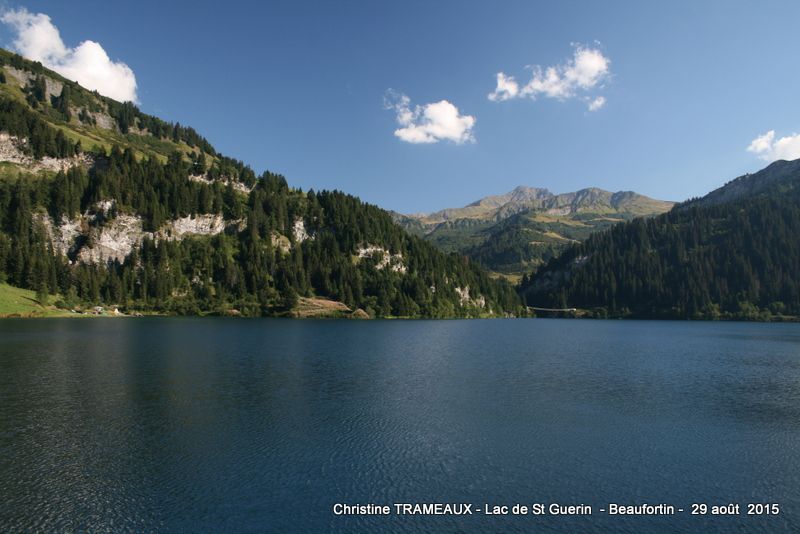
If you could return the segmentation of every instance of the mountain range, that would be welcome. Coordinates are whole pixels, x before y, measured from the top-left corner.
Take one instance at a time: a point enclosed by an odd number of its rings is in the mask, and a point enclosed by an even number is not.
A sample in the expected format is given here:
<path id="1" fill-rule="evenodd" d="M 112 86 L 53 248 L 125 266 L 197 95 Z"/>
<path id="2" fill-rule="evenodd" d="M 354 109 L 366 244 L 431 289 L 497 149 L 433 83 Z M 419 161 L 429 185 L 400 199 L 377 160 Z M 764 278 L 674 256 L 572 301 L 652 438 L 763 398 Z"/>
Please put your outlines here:
<path id="1" fill-rule="evenodd" d="M 571 244 L 585 239 L 592 233 L 617 223 L 637 217 L 648 217 L 669 211 L 674 203 L 650 198 L 631 191 L 611 192 L 596 188 L 587 188 L 572 193 L 554 194 L 546 189 L 520 186 L 505 194 L 485 197 L 461 208 L 444 209 L 433 213 L 405 215 L 393 213 L 394 220 L 410 232 L 420 236 L 444 250 L 465 255 L 494 271 L 515 279 L 558 254 Z"/>

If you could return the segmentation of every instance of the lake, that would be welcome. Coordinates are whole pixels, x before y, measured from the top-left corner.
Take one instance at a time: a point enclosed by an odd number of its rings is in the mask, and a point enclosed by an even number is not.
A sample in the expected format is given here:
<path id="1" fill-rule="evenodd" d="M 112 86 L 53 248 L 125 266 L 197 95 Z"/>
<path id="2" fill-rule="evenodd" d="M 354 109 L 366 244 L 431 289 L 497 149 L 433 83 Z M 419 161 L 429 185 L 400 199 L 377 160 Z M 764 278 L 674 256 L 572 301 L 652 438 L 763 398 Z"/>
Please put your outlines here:
<path id="1" fill-rule="evenodd" d="M 519 531 L 800 531 L 800 324 L 561 320 L 381 321 L 144 318 L 138 319 L 0 320 L 0 531 L 274 531 L 278 532 Z M 513 515 L 361 516 L 333 514 L 334 504 L 470 503 L 474 509 L 485 505 L 586 504 L 593 507 L 593 516 Z M 668 504 L 686 511 L 669 516 L 610 516 L 599 511 L 611 505 Z M 741 504 L 739 516 L 690 515 L 692 504 Z M 780 514 L 747 516 L 746 503 L 778 503 Z"/>

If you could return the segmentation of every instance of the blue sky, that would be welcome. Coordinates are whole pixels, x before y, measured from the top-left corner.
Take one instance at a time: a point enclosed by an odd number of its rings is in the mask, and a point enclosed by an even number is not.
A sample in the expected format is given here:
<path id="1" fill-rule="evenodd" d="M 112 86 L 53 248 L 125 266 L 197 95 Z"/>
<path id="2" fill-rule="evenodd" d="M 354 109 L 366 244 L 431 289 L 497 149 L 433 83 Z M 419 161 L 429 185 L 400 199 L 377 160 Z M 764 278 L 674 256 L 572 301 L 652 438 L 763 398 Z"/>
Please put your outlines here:
<path id="1" fill-rule="evenodd" d="M 591 186 L 612 190 L 632 190 L 671 201 L 701 195 L 741 174 L 757 170 L 776 157 L 800 157 L 800 111 L 798 104 L 800 41 L 797 37 L 800 2 L 551 2 L 263 2 L 126 2 L 5 2 L 6 8 L 48 14 L 68 48 L 92 39 L 114 60 L 126 63 L 135 76 L 141 110 L 195 127 L 225 154 L 244 160 L 258 172 L 267 169 L 284 174 L 294 187 L 340 189 L 392 210 L 415 212 L 462 205 L 486 195 L 501 193 L 521 184 L 565 192 Z M 556 67 L 557 88 L 529 90 L 527 96 L 492 102 L 498 71 L 515 77 L 520 91 L 536 76 L 530 66 Z M 571 78 L 579 51 L 594 51 L 608 62 L 596 78 Z M 431 109 L 434 118 L 453 119 L 444 130 L 424 124 L 427 104 L 448 103 Z M 17 36 L 13 25 L 0 25 L 2 44 L 9 48 Z M 601 96 L 605 104 L 593 112 L 587 108 Z M 397 123 L 405 109 L 406 123 Z"/>

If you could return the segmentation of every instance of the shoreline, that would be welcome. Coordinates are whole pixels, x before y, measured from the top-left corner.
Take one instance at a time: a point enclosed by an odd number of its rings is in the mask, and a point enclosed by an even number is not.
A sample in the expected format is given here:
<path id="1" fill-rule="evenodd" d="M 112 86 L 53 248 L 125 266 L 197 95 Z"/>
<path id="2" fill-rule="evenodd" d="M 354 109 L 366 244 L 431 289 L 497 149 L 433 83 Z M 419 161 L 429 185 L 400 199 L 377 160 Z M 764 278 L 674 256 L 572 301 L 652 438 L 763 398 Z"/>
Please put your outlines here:
<path id="1" fill-rule="evenodd" d="M 675 322 L 728 323 L 734 322 L 747 323 L 777 323 L 796 324 L 800 323 L 800 316 L 778 316 L 765 319 L 757 319 L 741 317 L 715 318 L 638 317 L 534 316 L 503 317 L 499 316 L 465 317 L 400 317 L 392 316 L 368 318 L 345 316 L 322 315 L 314 316 L 299 316 L 289 313 L 277 315 L 252 316 L 212 313 L 187 315 L 163 313 L 149 313 L 126 314 L 122 313 L 116 314 L 73 313 L 65 311 L 61 313 L 0 314 L 0 321 L 24 319 L 28 320 L 47 319 L 117 319 L 172 318 L 223 319 L 256 320 L 261 319 L 272 319 L 305 321 L 314 320 L 337 321 L 420 321 L 499 320 L 565 320 L 588 321 L 625 321 L 640 322 L 644 321 Z"/>

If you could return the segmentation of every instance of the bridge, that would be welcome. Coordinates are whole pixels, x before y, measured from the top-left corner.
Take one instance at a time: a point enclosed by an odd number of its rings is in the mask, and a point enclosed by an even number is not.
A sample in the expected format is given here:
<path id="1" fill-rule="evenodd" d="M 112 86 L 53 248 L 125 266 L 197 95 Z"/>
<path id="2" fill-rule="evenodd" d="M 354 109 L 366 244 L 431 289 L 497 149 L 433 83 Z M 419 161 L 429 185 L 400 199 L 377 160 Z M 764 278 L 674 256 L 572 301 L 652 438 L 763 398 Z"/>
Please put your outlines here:
<path id="1" fill-rule="evenodd" d="M 578 308 L 551 308 L 531 307 L 527 307 L 528 310 L 538 311 L 553 312 L 576 312 Z"/>

